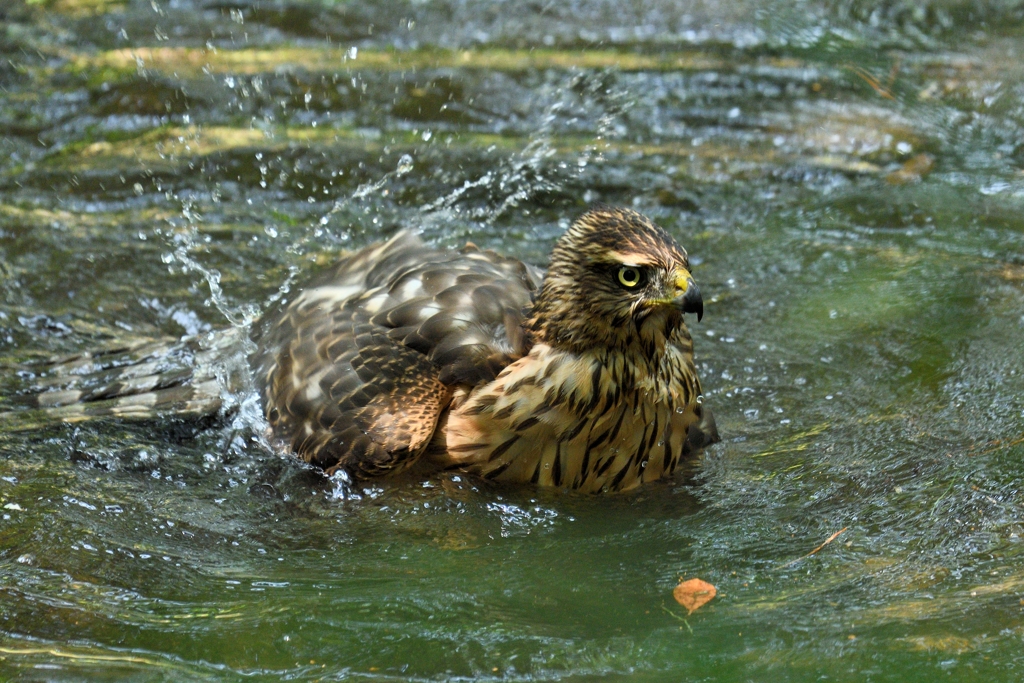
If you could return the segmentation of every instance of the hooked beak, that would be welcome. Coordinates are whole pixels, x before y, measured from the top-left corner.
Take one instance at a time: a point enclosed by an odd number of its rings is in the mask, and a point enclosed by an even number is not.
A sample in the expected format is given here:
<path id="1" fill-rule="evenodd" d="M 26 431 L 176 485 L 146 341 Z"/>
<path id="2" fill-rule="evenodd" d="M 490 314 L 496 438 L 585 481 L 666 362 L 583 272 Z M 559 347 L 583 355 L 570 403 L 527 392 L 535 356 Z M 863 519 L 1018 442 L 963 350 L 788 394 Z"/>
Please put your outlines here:
<path id="1" fill-rule="evenodd" d="M 676 295 L 672 300 L 672 305 L 684 313 L 695 313 L 699 322 L 703 315 L 703 301 L 700 291 L 689 272 L 681 268 L 676 271 L 675 277 Z"/>

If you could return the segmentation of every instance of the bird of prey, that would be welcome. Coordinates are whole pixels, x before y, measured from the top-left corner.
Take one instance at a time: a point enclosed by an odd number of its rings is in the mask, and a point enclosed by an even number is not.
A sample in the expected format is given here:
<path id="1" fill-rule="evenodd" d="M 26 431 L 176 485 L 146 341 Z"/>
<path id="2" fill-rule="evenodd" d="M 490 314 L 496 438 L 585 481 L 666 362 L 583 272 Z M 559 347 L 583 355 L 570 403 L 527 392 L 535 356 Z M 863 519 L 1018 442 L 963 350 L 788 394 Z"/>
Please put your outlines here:
<path id="1" fill-rule="evenodd" d="M 633 210 L 598 206 L 581 215 L 556 243 L 546 272 L 470 244 L 455 253 L 432 249 L 408 231 L 349 255 L 262 320 L 252 334 L 256 349 L 248 358 L 273 443 L 332 474 L 342 470 L 356 481 L 401 472 L 414 465 L 467 471 L 488 479 L 593 492 L 626 490 L 672 474 L 679 463 L 720 439 L 710 409 L 704 405 L 684 313 L 703 315 L 703 300 L 690 272 L 687 252 L 663 229 Z M 63 405 L 65 420 L 89 415 L 88 401 L 104 400 L 106 407 L 91 414 L 133 415 L 173 404 L 185 412 L 211 412 L 221 407 L 217 385 L 226 372 L 212 369 L 235 342 L 178 345 L 178 370 L 167 372 L 166 359 L 153 359 L 129 376 L 93 382 L 94 386 L 39 394 L 39 405 L 55 410 Z"/>
<path id="2" fill-rule="evenodd" d="M 661 228 L 634 210 L 598 207 L 579 217 L 555 245 L 546 275 L 518 261 L 469 245 L 454 254 L 429 249 L 409 232 L 350 256 L 266 321 L 253 362 L 257 384 L 273 434 L 299 456 L 331 472 L 340 468 L 360 479 L 404 470 L 422 457 L 437 467 L 464 469 L 490 479 L 570 488 L 586 492 L 627 489 L 671 474 L 681 460 L 719 437 L 710 411 L 703 403 L 684 313 L 704 314 L 701 295 L 690 273 L 687 253 Z"/>

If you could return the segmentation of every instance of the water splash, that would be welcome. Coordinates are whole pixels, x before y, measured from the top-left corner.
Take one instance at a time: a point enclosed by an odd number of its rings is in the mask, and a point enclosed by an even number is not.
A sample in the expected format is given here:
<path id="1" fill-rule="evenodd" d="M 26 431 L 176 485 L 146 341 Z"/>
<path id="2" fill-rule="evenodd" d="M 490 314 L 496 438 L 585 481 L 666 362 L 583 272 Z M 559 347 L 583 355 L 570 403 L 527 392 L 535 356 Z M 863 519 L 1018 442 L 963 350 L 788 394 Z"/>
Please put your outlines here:
<path id="1" fill-rule="evenodd" d="M 362 497 L 354 490 L 354 482 L 348 473 L 343 469 L 339 469 L 330 478 L 331 488 L 328 494 L 329 499 L 335 501 L 357 500 Z"/>
<path id="2" fill-rule="evenodd" d="M 221 284 L 221 272 L 205 265 L 193 254 L 206 249 L 199 237 L 199 224 L 204 220 L 190 199 L 178 197 L 182 204 L 181 213 L 187 223 L 186 229 L 172 236 L 173 251 L 163 255 L 162 260 L 172 268 L 177 264 L 183 272 L 198 274 L 211 291 L 206 304 L 214 306 L 229 324 L 229 328 L 210 331 L 201 337 L 203 345 L 218 352 L 213 373 L 217 381 L 221 403 L 220 414 L 232 418 L 224 433 L 223 450 L 237 452 L 244 450 L 248 442 L 254 442 L 267 451 L 273 449 L 267 438 L 269 431 L 253 381 L 248 359 L 257 349 L 251 334 L 253 325 L 262 313 L 260 306 L 251 303 L 233 304 L 226 295 Z"/>
<path id="3" fill-rule="evenodd" d="M 251 304 L 232 305 L 227 299 L 221 286 L 221 274 L 218 270 L 206 267 L 191 254 L 201 248 L 198 238 L 199 232 L 198 225 L 202 220 L 202 216 L 195 209 L 191 200 L 183 199 L 181 212 L 187 223 L 186 231 L 175 233 L 172 238 L 173 252 L 162 255 L 163 263 L 170 265 L 178 263 L 184 272 L 200 274 L 211 292 L 207 302 L 213 305 L 233 327 L 249 329 L 261 312 L 258 306 Z"/>
<path id="4" fill-rule="evenodd" d="M 625 92 L 606 87 L 604 74 L 570 73 L 547 91 L 553 99 L 544 110 L 539 123 L 521 150 L 500 163 L 497 169 L 487 170 L 421 207 L 418 227 L 425 229 L 449 223 L 453 213 L 488 226 L 539 193 L 561 191 L 570 180 L 585 172 L 590 164 L 600 160 L 605 139 L 623 130 L 621 121 L 632 102 Z M 223 289 L 221 272 L 203 263 L 201 254 L 207 249 L 199 228 L 204 219 L 191 198 L 177 196 L 186 227 L 172 235 L 172 251 L 162 258 L 168 265 L 199 276 L 210 292 L 206 303 L 214 307 L 230 325 L 229 329 L 210 333 L 207 340 L 210 345 L 233 344 L 232 352 L 224 354 L 216 374 L 221 391 L 222 413 L 232 419 L 225 433 L 225 450 L 238 452 L 254 442 L 267 449 L 272 449 L 265 436 L 269 433 L 250 374 L 247 358 L 256 350 L 249 331 L 264 310 L 288 296 L 304 268 L 292 263 L 283 282 L 260 305 L 234 303 Z M 332 218 L 346 209 L 388 191 L 388 187 L 417 168 L 412 154 L 402 154 L 393 170 L 362 184 L 349 194 L 338 199 L 285 249 L 292 254 L 303 255 L 311 242 L 325 237 L 334 242 L 344 242 L 347 236 L 331 231 Z M 554 140 L 565 118 L 583 117 L 597 123 L 592 142 L 582 148 L 574 163 L 554 162 L 558 152 Z M 338 478 L 335 498 L 352 498 L 351 481 Z M 470 193 L 480 190 L 489 198 L 483 206 L 465 207 Z M 260 151 L 257 156 L 261 187 L 266 187 L 267 166 Z M 577 109 L 604 106 L 596 120 L 591 112 L 582 113 Z"/>
<path id="5" fill-rule="evenodd" d="M 440 226 L 450 221 L 453 213 L 460 213 L 459 205 L 470 190 L 485 189 L 491 201 L 486 205 L 467 210 L 464 215 L 487 226 L 493 225 L 500 217 L 540 193 L 561 191 L 569 181 L 585 172 L 591 163 L 603 161 L 603 153 L 608 138 L 625 130 L 621 122 L 632 105 L 631 95 L 623 89 L 611 88 L 604 83 L 607 72 L 589 73 L 572 72 L 552 90 L 559 97 L 545 108 L 540 123 L 522 150 L 500 164 L 498 169 L 486 172 L 476 178 L 467 180 L 460 186 L 422 207 L 423 222 L 428 226 Z M 573 103 L 567 93 L 577 93 L 581 102 L 588 107 L 600 106 L 604 102 L 605 109 L 597 119 L 593 142 L 584 146 L 574 164 L 552 163 L 558 152 L 554 142 L 554 137 L 563 116 L 572 114 Z"/>
<path id="6" fill-rule="evenodd" d="M 396 168 L 392 171 L 386 173 L 374 182 L 362 184 L 348 197 L 336 200 L 331 209 L 318 220 L 318 226 L 314 235 L 318 237 L 322 234 L 321 230 L 327 227 L 332 217 L 347 206 L 349 202 L 361 200 L 378 192 L 392 181 L 411 172 L 414 167 L 414 161 L 412 155 L 404 154 L 400 158 Z"/>

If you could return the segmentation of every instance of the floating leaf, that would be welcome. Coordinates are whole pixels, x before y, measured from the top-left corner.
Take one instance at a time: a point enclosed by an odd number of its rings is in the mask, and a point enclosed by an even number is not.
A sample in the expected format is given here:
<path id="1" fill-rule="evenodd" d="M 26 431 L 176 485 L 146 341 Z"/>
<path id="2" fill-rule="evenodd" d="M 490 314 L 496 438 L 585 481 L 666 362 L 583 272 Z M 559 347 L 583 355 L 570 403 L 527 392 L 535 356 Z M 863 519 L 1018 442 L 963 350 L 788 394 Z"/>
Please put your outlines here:
<path id="1" fill-rule="evenodd" d="M 717 592 L 715 586 L 700 579 L 693 578 L 682 582 L 673 590 L 673 596 L 677 602 L 687 609 L 689 614 L 691 614 L 714 598 Z"/>

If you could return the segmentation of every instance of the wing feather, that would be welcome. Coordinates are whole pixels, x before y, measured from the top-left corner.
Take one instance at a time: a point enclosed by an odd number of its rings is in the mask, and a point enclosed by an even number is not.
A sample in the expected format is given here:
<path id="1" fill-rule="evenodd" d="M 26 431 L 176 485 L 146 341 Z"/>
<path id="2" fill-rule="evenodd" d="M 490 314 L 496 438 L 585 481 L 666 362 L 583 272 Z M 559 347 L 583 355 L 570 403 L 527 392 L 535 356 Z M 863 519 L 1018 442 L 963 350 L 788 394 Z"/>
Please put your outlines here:
<path id="1" fill-rule="evenodd" d="M 412 463 L 427 445 L 456 385 L 488 381 L 530 350 L 522 322 L 543 275 L 519 262 L 471 247 L 451 253 L 428 248 L 411 233 L 401 233 L 385 243 L 369 247 L 339 262 L 265 323 L 256 337 L 260 351 L 252 358 L 268 418 L 276 436 L 299 455 L 329 471 L 342 467 L 354 474 L 369 476 L 402 469 Z"/>

